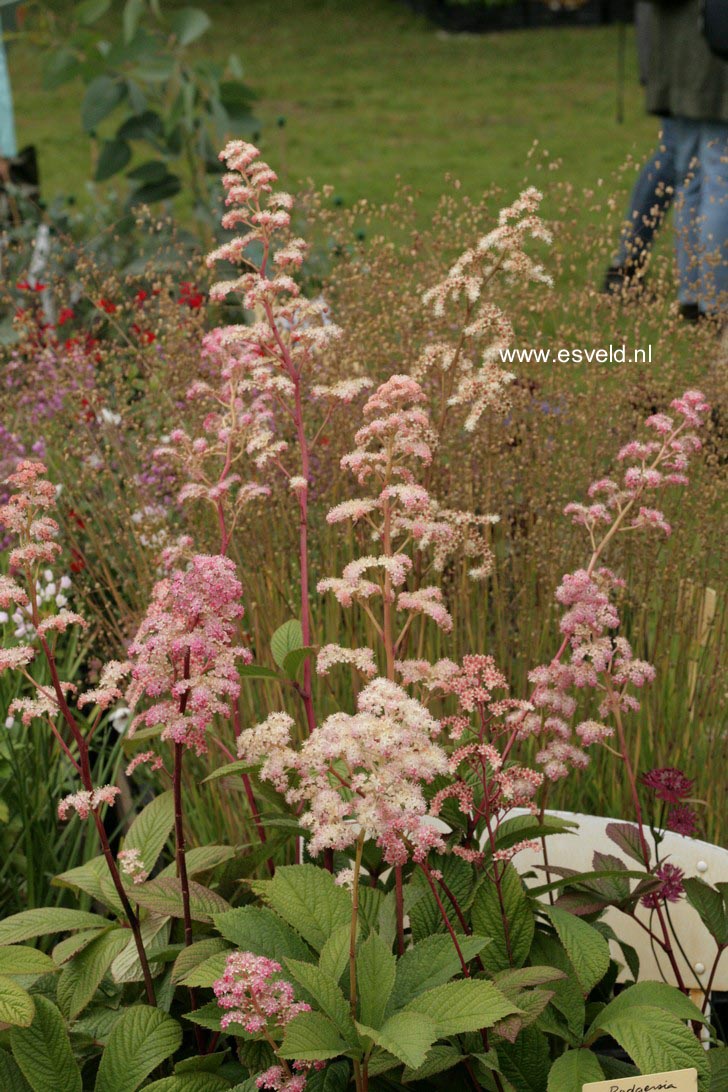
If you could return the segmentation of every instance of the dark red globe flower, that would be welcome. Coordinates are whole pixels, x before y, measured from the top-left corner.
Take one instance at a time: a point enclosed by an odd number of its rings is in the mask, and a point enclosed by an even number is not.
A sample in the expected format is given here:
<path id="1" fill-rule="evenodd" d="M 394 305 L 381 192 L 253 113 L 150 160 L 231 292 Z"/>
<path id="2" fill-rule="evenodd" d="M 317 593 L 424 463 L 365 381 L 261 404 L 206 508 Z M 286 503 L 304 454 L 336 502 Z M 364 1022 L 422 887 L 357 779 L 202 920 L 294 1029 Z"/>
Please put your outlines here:
<path id="1" fill-rule="evenodd" d="M 659 799 L 671 804 L 676 804 L 690 796 L 693 788 L 694 781 L 686 776 L 682 771 L 676 768 L 666 767 L 651 770 L 642 775 L 640 779 L 643 785 L 652 790 Z"/>

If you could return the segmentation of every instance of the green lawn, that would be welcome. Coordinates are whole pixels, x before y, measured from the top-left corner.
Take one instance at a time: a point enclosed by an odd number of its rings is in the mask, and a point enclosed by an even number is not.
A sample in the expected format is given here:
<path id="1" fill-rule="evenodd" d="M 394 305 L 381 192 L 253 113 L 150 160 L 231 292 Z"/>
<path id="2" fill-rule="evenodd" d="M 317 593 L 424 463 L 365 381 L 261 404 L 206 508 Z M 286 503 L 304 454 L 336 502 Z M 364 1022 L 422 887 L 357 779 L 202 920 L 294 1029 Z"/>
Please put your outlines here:
<path id="1" fill-rule="evenodd" d="M 483 36 L 448 36 L 394 0 L 207 0 L 203 5 L 214 20 L 214 29 L 205 39 L 205 52 L 222 58 L 233 49 L 243 58 L 247 79 L 260 94 L 258 109 L 267 156 L 282 170 L 289 188 L 310 177 L 317 186 L 329 183 L 347 203 L 364 196 L 383 201 L 391 196 L 397 176 L 420 191 L 422 213 L 433 208 L 448 172 L 459 178 L 466 193 L 476 196 L 494 182 L 515 194 L 527 173 L 530 181 L 540 177 L 526 158 L 534 140 L 562 165 L 557 173 L 579 186 L 594 186 L 599 178 L 607 180 L 630 153 L 642 157 L 656 134 L 655 121 L 644 116 L 630 29 L 627 46 L 626 121 L 621 125 L 615 121 L 617 28 L 542 30 Z M 88 174 L 89 149 L 79 121 L 80 85 L 70 85 L 52 93 L 41 90 L 37 60 L 28 47 L 16 45 L 10 59 L 21 143 L 32 141 L 39 147 L 46 198 L 61 193 L 81 194 Z M 283 131 L 275 123 L 280 115 L 287 120 Z"/>

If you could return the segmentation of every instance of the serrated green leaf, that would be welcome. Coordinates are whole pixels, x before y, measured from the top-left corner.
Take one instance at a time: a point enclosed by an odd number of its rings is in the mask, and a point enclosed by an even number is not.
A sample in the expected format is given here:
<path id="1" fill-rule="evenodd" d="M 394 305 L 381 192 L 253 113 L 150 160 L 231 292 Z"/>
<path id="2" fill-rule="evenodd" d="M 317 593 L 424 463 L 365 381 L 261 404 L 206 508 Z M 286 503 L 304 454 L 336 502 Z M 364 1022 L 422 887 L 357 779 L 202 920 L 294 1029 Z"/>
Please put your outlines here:
<path id="1" fill-rule="evenodd" d="M 513 992 L 562 980 L 567 976 L 565 972 L 553 967 L 530 966 L 517 969 L 502 971 L 494 976 L 493 980 L 500 990 L 508 996 L 511 996 Z"/>
<path id="2" fill-rule="evenodd" d="M 138 850 L 146 872 L 152 871 L 174 827 L 174 807 L 173 794 L 170 790 L 156 796 L 135 818 L 124 839 L 124 850 Z"/>
<path id="3" fill-rule="evenodd" d="M 297 619 L 291 619 L 276 629 L 271 638 L 271 651 L 274 661 L 283 670 L 286 656 L 293 651 L 303 648 L 303 634 L 301 624 Z"/>
<path id="4" fill-rule="evenodd" d="M 276 670 L 253 664 L 248 665 L 242 665 L 237 668 L 238 672 L 242 677 L 251 678 L 262 678 L 280 680 L 279 674 Z"/>
<path id="5" fill-rule="evenodd" d="M 8 946 L 0 948 L 0 975 L 38 975 L 58 971 L 58 966 L 49 956 L 39 950 L 24 946 Z"/>
<path id="6" fill-rule="evenodd" d="M 376 933 L 372 933 L 360 947 L 356 955 L 356 972 L 359 1018 L 361 1023 L 379 1029 L 384 1023 L 385 1012 L 394 986 L 397 966 L 397 961 L 389 948 Z"/>
<path id="7" fill-rule="evenodd" d="M 306 1061 L 328 1060 L 344 1053 L 350 1048 L 339 1034 L 333 1022 L 323 1014 L 313 1011 L 298 1014 L 286 1027 L 282 1045 L 279 1052 L 281 1057 L 293 1060 L 298 1059 Z"/>
<path id="8" fill-rule="evenodd" d="M 546 907 L 545 911 L 555 927 L 560 940 L 574 968 L 582 990 L 585 995 L 603 978 L 607 971 L 610 959 L 608 943 L 592 926 L 566 911 L 553 907 Z"/>
<path id="9" fill-rule="evenodd" d="M 226 764 L 218 768 L 202 780 L 202 784 L 217 780 L 223 777 L 229 777 L 253 771 L 258 767 L 242 760 L 238 760 Z"/>
<path id="10" fill-rule="evenodd" d="M 434 1020 L 419 1013 L 402 1012 L 392 1015 L 379 1030 L 357 1022 L 357 1029 L 360 1034 L 370 1039 L 383 1049 L 393 1055 L 411 1069 L 415 1069 L 424 1064 L 427 1054 L 438 1035 L 438 1029 Z"/>
<path id="11" fill-rule="evenodd" d="M 352 909 L 350 893 L 336 884 L 331 874 L 311 864 L 278 867 L 272 880 L 258 881 L 252 884 L 253 890 L 306 940 L 317 952 L 321 950 L 335 928 L 350 921 Z"/>
<path id="12" fill-rule="evenodd" d="M 405 1067 L 402 1080 L 404 1084 L 426 1079 L 448 1070 L 463 1061 L 464 1055 L 452 1045 L 436 1044 L 430 1048 L 422 1065 L 415 1069 Z"/>
<path id="13" fill-rule="evenodd" d="M 229 1081 L 218 1075 L 209 1073 L 180 1073 L 162 1079 L 145 1086 L 145 1092 L 229 1092 L 231 1087 Z"/>
<path id="14" fill-rule="evenodd" d="M 51 882 L 53 886 L 66 887 L 89 894 L 91 898 L 108 906 L 118 913 L 122 912 L 122 907 L 118 894 L 112 883 L 110 891 L 106 881 L 110 878 L 106 861 L 102 854 L 81 865 L 55 876 Z"/>
<path id="15" fill-rule="evenodd" d="M 38 908 L 13 915 L 0 923 L 0 945 L 11 945 L 35 937 L 54 933 L 72 931 L 79 929 L 100 928 L 108 927 L 109 923 L 106 919 L 98 915 L 82 911 L 62 908 Z"/>
<path id="16" fill-rule="evenodd" d="M 425 887 L 424 893 L 409 909 L 410 924 L 413 939 L 415 943 L 435 933 L 445 932 L 446 928 L 439 908 L 423 876 L 418 871 L 414 877 L 415 883 Z M 447 887 L 461 907 L 467 906 L 472 896 L 474 872 L 472 865 L 454 855 L 432 855 L 430 859 L 431 867 L 441 871 Z M 443 905 L 455 932 L 460 928 L 457 916 L 447 897 L 441 891 Z M 405 890 L 405 896 L 407 891 L 414 884 L 410 884 Z"/>
<path id="17" fill-rule="evenodd" d="M 487 970 L 494 972 L 508 968 L 522 966 L 529 953 L 535 930 L 535 921 L 530 899 L 526 893 L 521 879 L 513 866 L 509 864 L 503 873 L 500 883 L 500 898 L 495 883 L 485 876 L 477 888 L 472 908 L 472 925 L 475 933 L 491 940 L 482 957 Z M 507 931 L 503 922 L 504 913 L 507 921 Z"/>
<path id="18" fill-rule="evenodd" d="M 73 1020 L 91 1000 L 103 978 L 116 957 L 129 943 L 129 929 L 116 928 L 99 936 L 64 966 L 58 980 L 56 997 L 59 1008 L 68 1020 Z"/>
<path id="19" fill-rule="evenodd" d="M 429 936 L 407 950 L 397 962 L 395 983 L 389 1007 L 393 1010 L 402 1008 L 420 994 L 447 982 L 461 971 L 461 963 L 449 934 Z M 485 937 L 460 935 L 457 939 L 466 963 L 478 955 L 489 942 Z"/>
<path id="20" fill-rule="evenodd" d="M 586 1049 L 567 1050 L 556 1060 L 549 1071 L 547 1088 L 549 1092 L 582 1092 L 582 1088 L 585 1083 L 603 1081 L 604 1073 L 595 1055 Z"/>
<path id="21" fill-rule="evenodd" d="M 643 1073 L 652 1073 L 696 1067 L 700 1081 L 709 1081 L 709 1067 L 706 1052 L 690 1028 L 671 1012 L 649 1005 L 635 1005 L 610 1015 L 608 1005 L 596 1022 L 601 1030 L 615 1039 Z"/>
<path id="22" fill-rule="evenodd" d="M 192 968 L 179 980 L 181 984 L 190 987 L 199 987 L 210 988 L 215 981 L 222 977 L 226 966 L 229 950 L 214 953 Z"/>
<path id="23" fill-rule="evenodd" d="M 551 1004 L 554 1011 L 552 1019 L 549 1023 L 550 1008 L 539 1022 L 539 1026 L 544 1028 L 548 1025 L 549 1033 L 560 1036 L 572 1046 L 579 1047 L 582 1042 L 585 1019 L 585 1001 L 574 968 L 558 938 L 539 931 L 535 936 L 530 955 L 531 962 L 538 966 L 550 966 L 562 971 L 565 977 L 552 983 L 554 995 Z M 559 1021 L 563 1016 L 563 1024 Z"/>
<path id="24" fill-rule="evenodd" d="M 635 824 L 623 822 L 614 822 L 606 825 L 605 831 L 610 840 L 631 858 L 641 865 L 645 865 L 639 832 L 639 828 Z"/>
<path id="25" fill-rule="evenodd" d="M 295 649 L 287 653 L 283 661 L 282 668 L 289 679 L 295 680 L 300 669 L 305 660 L 315 653 L 315 649 L 309 646 Z"/>
<path id="26" fill-rule="evenodd" d="M 322 971 L 335 981 L 339 981 L 349 962 L 350 924 L 342 924 L 334 930 L 322 948 L 319 960 L 319 966 Z"/>
<path id="27" fill-rule="evenodd" d="M 180 918 L 184 916 L 180 881 L 174 877 L 166 877 L 148 881 L 135 887 L 133 898 L 141 906 L 157 914 Z M 212 922 L 214 915 L 222 913 L 230 908 L 228 903 L 216 893 L 192 880 L 189 884 L 190 906 L 192 920 L 208 923 Z"/>
<path id="28" fill-rule="evenodd" d="M 298 933 L 273 911 L 263 907 L 247 906 L 230 910 L 223 914 L 215 915 L 213 923 L 222 936 L 240 950 L 250 951 L 257 955 L 271 958 L 282 964 L 288 958 L 310 962 L 313 958 L 311 951 L 301 938 Z"/>
<path id="29" fill-rule="evenodd" d="M 29 1027 L 13 1028 L 10 1033 L 10 1042 L 14 1058 L 34 1092 L 82 1092 L 81 1075 L 73 1054 L 63 1019 L 57 1007 L 45 997 L 39 995 L 34 998 L 35 1015 Z"/>
<path id="30" fill-rule="evenodd" d="M 178 1022 L 166 1013 L 146 1005 L 138 1005 L 127 1009 L 114 1026 L 99 1066 L 94 1092 L 136 1092 L 146 1077 L 163 1061 L 176 1052 L 182 1041 L 182 1030 Z"/>
<path id="31" fill-rule="evenodd" d="M 184 1014 L 185 1019 L 200 1026 L 216 1032 L 221 1032 L 221 1020 L 223 1012 L 216 1002 L 211 1002 L 191 1012 Z M 243 1028 L 235 1025 L 235 1036 L 244 1038 L 249 1036 Z"/>
<path id="32" fill-rule="evenodd" d="M 0 974 L 0 1024 L 4 1023 L 23 1028 L 27 1028 L 33 1020 L 35 1011 L 33 1000 L 28 992 L 12 978 L 5 975 Z"/>
<path id="33" fill-rule="evenodd" d="M 176 959 L 172 969 L 171 978 L 172 983 L 177 984 L 196 966 L 202 963 L 211 956 L 217 953 L 228 951 L 228 947 L 221 938 L 207 938 L 184 948 Z"/>
<path id="34" fill-rule="evenodd" d="M 621 991 L 600 1013 L 594 1021 L 586 1036 L 588 1041 L 602 1025 L 602 1020 L 620 1016 L 635 1006 L 652 1006 L 663 1010 L 684 1021 L 707 1023 L 707 1019 L 696 1005 L 675 987 L 661 981 L 643 981 L 634 984 Z"/>
<path id="35" fill-rule="evenodd" d="M 728 918 L 721 893 L 699 878 L 685 878 L 683 884 L 688 901 L 700 916 L 701 920 L 718 945 L 728 945 Z"/>
<path id="36" fill-rule="evenodd" d="M 319 1008 L 333 1022 L 341 1036 L 352 1042 L 356 1041 L 348 1003 L 337 982 L 329 977 L 314 964 L 290 959 L 285 959 L 285 966 L 292 977 L 306 992 Z"/>
<path id="37" fill-rule="evenodd" d="M 108 922 L 105 930 L 96 929 L 83 931 L 73 934 L 54 946 L 52 952 L 53 960 L 59 965 L 64 963 L 86 947 L 90 943 L 97 938 L 104 932 L 114 927 L 114 923 Z"/>
<path id="38" fill-rule="evenodd" d="M 460 979 L 431 989 L 416 998 L 407 1005 L 405 1011 L 419 1013 L 434 1020 L 440 1036 L 448 1036 L 491 1027 L 506 1016 L 520 1011 L 518 1007 L 504 996 L 491 982 L 481 979 Z"/>
<path id="39" fill-rule="evenodd" d="M 528 1088 L 529 1092 L 546 1092 L 547 1084 L 547 1076 L 551 1061 L 548 1040 L 542 1032 L 534 1028 L 528 1027 L 521 1031 L 515 1043 L 499 1041 L 497 1051 L 500 1071 L 515 1089 Z"/>
<path id="40" fill-rule="evenodd" d="M 709 1050 L 708 1057 L 710 1068 L 710 1083 L 708 1092 L 724 1092 L 728 1085 L 728 1048 Z"/>
<path id="41" fill-rule="evenodd" d="M 32 1092 L 31 1088 L 14 1059 L 8 1052 L 0 1048 L 0 1088 L 5 1092 Z"/>
<path id="42" fill-rule="evenodd" d="M 349 1062 L 343 1061 L 329 1063 L 323 1070 L 310 1072 L 306 1080 L 306 1092 L 347 1092 L 350 1086 L 351 1067 Z"/>

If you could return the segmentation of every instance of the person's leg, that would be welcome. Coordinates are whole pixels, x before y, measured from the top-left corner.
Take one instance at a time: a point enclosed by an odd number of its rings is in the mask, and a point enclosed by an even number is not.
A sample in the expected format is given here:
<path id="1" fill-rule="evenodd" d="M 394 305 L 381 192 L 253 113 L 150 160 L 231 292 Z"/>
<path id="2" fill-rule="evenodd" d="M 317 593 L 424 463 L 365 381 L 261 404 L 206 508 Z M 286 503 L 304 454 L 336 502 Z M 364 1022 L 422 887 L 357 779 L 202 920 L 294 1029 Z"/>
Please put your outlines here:
<path id="1" fill-rule="evenodd" d="M 699 162 L 701 123 L 691 119 L 672 118 L 670 126 L 674 150 L 675 176 L 677 180 L 675 195 L 675 220 L 676 252 L 678 272 L 678 298 L 681 305 L 686 306 L 694 305 L 699 299 L 699 241 L 700 211 L 703 175 Z"/>
<path id="2" fill-rule="evenodd" d="M 623 268 L 630 262 L 639 265 L 643 264 L 656 233 L 663 221 L 672 201 L 676 181 L 671 119 L 663 119 L 663 127 L 660 141 L 651 156 L 644 165 L 636 181 L 630 198 L 627 222 L 621 237 L 619 250 L 613 262 L 616 267 Z"/>
<path id="3" fill-rule="evenodd" d="M 728 314 L 728 123 L 704 123 L 701 128 L 699 154 L 702 172 L 701 193 L 700 197 L 699 242 L 700 306 L 704 312 Z"/>

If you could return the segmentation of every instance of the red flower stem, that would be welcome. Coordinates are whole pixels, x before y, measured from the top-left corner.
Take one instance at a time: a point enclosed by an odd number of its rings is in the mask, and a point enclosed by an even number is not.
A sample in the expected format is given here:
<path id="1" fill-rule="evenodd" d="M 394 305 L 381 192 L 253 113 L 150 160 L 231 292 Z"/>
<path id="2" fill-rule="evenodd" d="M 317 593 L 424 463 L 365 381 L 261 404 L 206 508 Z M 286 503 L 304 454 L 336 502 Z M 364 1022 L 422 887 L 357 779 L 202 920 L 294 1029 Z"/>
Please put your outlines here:
<path id="1" fill-rule="evenodd" d="M 444 907 L 437 890 L 435 882 L 428 865 L 424 862 L 418 862 L 426 878 L 432 892 L 444 923 L 450 936 L 457 953 L 461 966 L 464 977 L 471 977 L 458 940 Z"/>
<path id="2" fill-rule="evenodd" d="M 395 897 L 396 919 L 397 944 L 398 954 L 401 958 L 405 950 L 404 927 L 404 905 L 403 886 L 402 865 L 395 865 Z"/>

